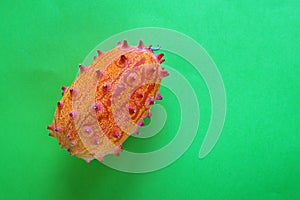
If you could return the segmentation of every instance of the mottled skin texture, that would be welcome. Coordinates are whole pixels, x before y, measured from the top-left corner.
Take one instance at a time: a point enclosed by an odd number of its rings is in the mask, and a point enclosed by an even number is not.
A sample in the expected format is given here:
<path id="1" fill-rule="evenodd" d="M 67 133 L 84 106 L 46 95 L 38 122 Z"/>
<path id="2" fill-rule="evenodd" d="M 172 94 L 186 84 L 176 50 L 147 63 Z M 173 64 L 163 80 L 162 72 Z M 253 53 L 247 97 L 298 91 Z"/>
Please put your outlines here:
<path id="1" fill-rule="evenodd" d="M 97 52 L 100 54 L 89 67 L 80 66 L 81 73 L 68 88 L 64 89 L 63 97 L 58 103 L 53 122 L 48 128 L 53 131 L 50 135 L 56 137 L 63 148 L 67 148 L 71 154 L 84 159 L 88 162 L 94 159 L 101 161 L 105 155 L 113 153 L 118 155 L 122 144 L 132 132 L 137 132 L 137 127 L 143 125 L 143 118 L 150 117 L 149 111 L 155 99 L 162 99 L 158 92 L 162 78 L 168 74 L 159 64 L 164 61 L 161 54 L 155 55 L 149 47 L 145 47 L 141 41 L 138 46 L 129 46 L 125 40 L 123 44 L 118 43 L 118 47 L 106 53 Z"/>

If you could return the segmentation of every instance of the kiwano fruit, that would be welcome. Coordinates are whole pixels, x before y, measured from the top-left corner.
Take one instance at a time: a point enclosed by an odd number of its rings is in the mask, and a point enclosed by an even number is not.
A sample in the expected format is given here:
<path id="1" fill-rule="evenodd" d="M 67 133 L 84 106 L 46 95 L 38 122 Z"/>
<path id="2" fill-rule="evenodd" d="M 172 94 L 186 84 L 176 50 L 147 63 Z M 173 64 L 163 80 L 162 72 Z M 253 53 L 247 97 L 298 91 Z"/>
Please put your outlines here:
<path id="1" fill-rule="evenodd" d="M 48 134 L 57 139 L 62 148 L 66 148 L 70 154 L 83 159 L 89 163 L 93 158 L 103 162 L 104 155 L 111 154 L 119 155 L 122 148 L 122 143 L 133 133 L 138 134 L 138 127 L 144 125 L 144 118 L 151 117 L 150 109 L 156 100 L 163 99 L 159 92 L 161 80 L 170 74 L 160 65 L 164 61 L 163 54 L 153 54 L 156 49 L 149 46 L 145 47 L 141 40 L 137 46 L 129 46 L 126 40 L 119 42 L 115 48 L 107 52 L 102 52 L 98 50 L 98 56 L 94 56 L 94 61 L 88 66 L 80 65 L 80 73 L 69 87 L 63 87 L 62 99 L 58 102 L 53 121 L 47 128 L 52 131 Z"/>

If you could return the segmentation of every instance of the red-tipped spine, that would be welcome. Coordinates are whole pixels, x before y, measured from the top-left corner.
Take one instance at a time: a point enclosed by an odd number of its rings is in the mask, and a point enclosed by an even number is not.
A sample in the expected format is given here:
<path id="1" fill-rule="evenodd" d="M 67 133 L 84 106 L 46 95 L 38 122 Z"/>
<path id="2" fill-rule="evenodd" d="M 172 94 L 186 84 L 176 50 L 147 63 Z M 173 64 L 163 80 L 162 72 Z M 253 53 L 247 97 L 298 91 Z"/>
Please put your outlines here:
<path id="1" fill-rule="evenodd" d="M 74 111 L 70 112 L 67 114 L 72 118 L 76 116 L 76 112 Z"/>
<path id="2" fill-rule="evenodd" d="M 96 74 L 100 79 L 104 74 L 104 73 L 98 69 L 96 70 Z"/>
<path id="3" fill-rule="evenodd" d="M 117 47 L 122 45 L 122 42 L 120 41 L 117 42 Z"/>
<path id="4" fill-rule="evenodd" d="M 77 88 L 70 88 L 70 92 L 72 96 L 77 94 L 78 90 Z"/>
<path id="5" fill-rule="evenodd" d="M 138 99 L 139 98 L 143 98 L 144 96 L 144 95 L 143 91 L 138 91 L 137 94 Z"/>
<path id="6" fill-rule="evenodd" d="M 118 139 L 122 138 L 121 137 L 120 133 L 118 131 L 114 131 L 113 134 L 114 137 Z"/>
<path id="7" fill-rule="evenodd" d="M 156 100 L 162 100 L 162 97 L 160 93 L 157 93 L 156 98 Z"/>
<path id="8" fill-rule="evenodd" d="M 151 97 L 147 100 L 147 106 L 153 105 L 154 103 L 154 99 L 155 98 Z"/>
<path id="9" fill-rule="evenodd" d="M 69 133 L 66 135 L 68 139 L 72 139 L 73 138 L 73 134 L 71 133 Z"/>
<path id="10" fill-rule="evenodd" d="M 118 147 L 118 148 L 121 152 L 123 149 L 122 145 L 120 144 Z"/>
<path id="11" fill-rule="evenodd" d="M 98 56 L 102 55 L 104 53 L 100 50 L 97 50 Z"/>
<path id="12" fill-rule="evenodd" d="M 87 159 L 85 160 L 88 165 L 91 161 L 90 159 L 89 159 Z"/>
<path id="13" fill-rule="evenodd" d="M 158 61 L 162 59 L 161 58 L 165 55 L 162 53 L 156 55 Z"/>
<path id="14" fill-rule="evenodd" d="M 138 122 L 138 126 L 142 127 L 143 125 L 144 127 L 144 120 L 140 120 L 142 121 Z"/>
<path id="15" fill-rule="evenodd" d="M 135 114 L 136 113 L 136 109 L 132 106 L 130 104 L 129 109 L 129 113 L 131 114 Z"/>
<path id="16" fill-rule="evenodd" d="M 48 130 L 52 130 L 53 132 L 54 128 L 52 124 L 50 125 L 48 125 L 47 128 Z"/>
<path id="17" fill-rule="evenodd" d="M 98 113 L 101 113 L 103 109 L 103 106 L 101 102 L 98 102 L 96 103 L 91 107 Z"/>
<path id="18" fill-rule="evenodd" d="M 152 116 L 152 114 L 149 110 L 146 115 L 146 118 L 151 118 Z"/>
<path id="19" fill-rule="evenodd" d="M 88 67 L 85 66 L 81 64 L 79 65 L 80 71 L 80 73 L 82 73 L 87 70 Z"/>
<path id="20" fill-rule="evenodd" d="M 56 132 L 61 132 L 62 129 L 59 127 L 57 127 L 53 130 Z"/>
<path id="21" fill-rule="evenodd" d="M 66 86 L 62 86 L 61 88 L 63 92 L 66 92 L 67 88 Z"/>
<path id="22" fill-rule="evenodd" d="M 125 55 L 121 55 L 120 57 L 120 61 L 121 63 L 125 63 L 126 59 L 127 59 Z"/>
<path id="23" fill-rule="evenodd" d="M 109 83 L 104 83 L 102 86 L 103 91 L 105 91 L 106 92 L 111 90 L 111 84 Z"/>
<path id="24" fill-rule="evenodd" d="M 62 93 L 62 97 L 64 95 L 68 88 L 66 86 L 62 86 L 61 88 L 63 92 Z"/>
<path id="25" fill-rule="evenodd" d="M 61 109 L 63 108 L 64 103 L 60 101 L 57 103 L 58 108 Z"/>
<path id="26" fill-rule="evenodd" d="M 122 48 L 128 48 L 129 46 L 127 40 L 124 40 L 123 43 Z"/>
<path id="27" fill-rule="evenodd" d="M 161 77 L 165 77 L 170 75 L 169 74 L 168 71 L 167 71 L 163 69 L 160 71 L 160 72 Z"/>
<path id="28" fill-rule="evenodd" d="M 99 160 L 97 161 L 103 162 L 104 158 L 104 156 L 103 155 L 99 155 L 99 157 L 98 155 L 96 159 Z"/>
<path id="29" fill-rule="evenodd" d="M 143 49 L 144 48 L 144 44 L 142 40 L 140 40 L 138 46 L 139 49 Z"/>
<path id="30" fill-rule="evenodd" d="M 139 134 L 139 130 L 137 129 L 135 129 L 133 133 L 137 135 Z"/>
<path id="31" fill-rule="evenodd" d="M 114 153 L 116 156 L 119 156 L 120 154 L 118 150 L 115 150 Z"/>

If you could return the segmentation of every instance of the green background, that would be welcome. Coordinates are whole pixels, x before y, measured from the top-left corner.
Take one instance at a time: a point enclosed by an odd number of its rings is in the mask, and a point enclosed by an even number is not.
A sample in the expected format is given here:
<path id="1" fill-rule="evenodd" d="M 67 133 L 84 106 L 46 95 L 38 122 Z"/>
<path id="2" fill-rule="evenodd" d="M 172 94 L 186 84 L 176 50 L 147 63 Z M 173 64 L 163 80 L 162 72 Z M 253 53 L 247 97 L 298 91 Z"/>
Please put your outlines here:
<path id="1" fill-rule="evenodd" d="M 300 90 L 299 65 L 300 39 L 300 1 L 288 1 L 272 0 L 259 2 L 251 1 L 173 1 L 169 0 L 135 1 L 59 1 L 10 1 L 0 0 L 0 42 L 1 68 L 0 89 L 1 132 L 0 199 L 300 199 L 300 137 L 299 130 L 300 118 L 299 114 Z M 201 110 L 201 118 L 200 127 L 196 139 L 183 156 L 171 165 L 161 170 L 145 174 L 130 174 L 114 170 L 96 161 L 88 165 L 80 159 L 69 156 L 67 152 L 59 147 L 56 140 L 47 136 L 49 132 L 44 128 L 51 123 L 56 103 L 61 95 L 60 87 L 71 83 L 78 70 L 78 66 L 95 46 L 107 38 L 122 31 L 149 26 L 163 27 L 176 30 L 193 38 L 206 49 L 217 65 L 225 85 L 227 97 L 227 117 L 221 137 L 212 152 L 203 160 L 198 159 L 198 152 L 209 124 L 210 114 L 210 105 L 209 94 L 203 81 L 188 63 L 173 55 L 166 55 L 166 64 L 183 73 L 193 86 L 199 99 Z M 168 118 L 165 128 L 153 138 L 141 141 L 131 137 L 124 145 L 126 149 L 144 152 L 162 147 L 173 138 L 178 127 L 180 113 L 178 101 L 165 87 L 163 91 L 164 99 L 161 103 L 167 108 Z M 139 41 L 128 41 L 133 45 Z"/>

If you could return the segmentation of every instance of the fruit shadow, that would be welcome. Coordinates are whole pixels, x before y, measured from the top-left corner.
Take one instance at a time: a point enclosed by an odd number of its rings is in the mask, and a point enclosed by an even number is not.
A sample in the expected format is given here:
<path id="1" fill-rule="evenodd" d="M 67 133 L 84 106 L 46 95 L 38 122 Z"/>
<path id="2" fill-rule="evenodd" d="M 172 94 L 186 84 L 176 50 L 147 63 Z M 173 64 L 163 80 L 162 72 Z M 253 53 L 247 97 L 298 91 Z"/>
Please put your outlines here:
<path id="1" fill-rule="evenodd" d="M 136 179 L 141 179 L 141 174 L 133 174 L 121 172 L 113 169 L 96 160 L 90 161 L 92 162 L 88 164 L 84 161 L 76 157 L 72 157 L 72 159 L 69 159 L 61 170 L 62 178 L 60 179 L 62 187 L 65 188 L 65 192 L 73 199 L 88 199 L 92 198 L 117 199 L 127 198 L 131 196 L 134 197 L 135 195 L 132 190 L 132 186 L 135 185 Z"/>

